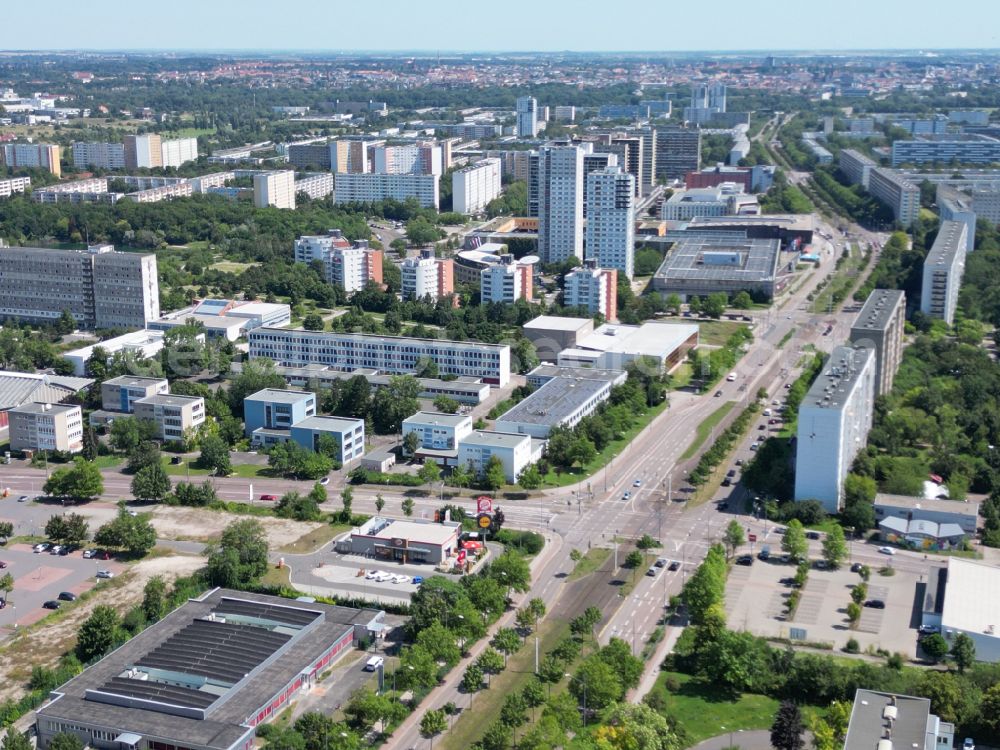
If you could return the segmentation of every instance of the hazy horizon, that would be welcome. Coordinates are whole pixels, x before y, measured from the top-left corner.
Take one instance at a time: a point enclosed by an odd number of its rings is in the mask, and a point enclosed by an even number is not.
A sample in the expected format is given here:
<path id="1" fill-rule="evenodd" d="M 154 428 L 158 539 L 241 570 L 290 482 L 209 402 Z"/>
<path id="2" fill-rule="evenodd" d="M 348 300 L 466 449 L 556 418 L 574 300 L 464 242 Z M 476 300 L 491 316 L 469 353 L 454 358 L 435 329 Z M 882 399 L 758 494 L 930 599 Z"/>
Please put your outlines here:
<path id="1" fill-rule="evenodd" d="M 202 2 L 175 0 L 169 6 L 134 4 L 126 9 L 110 0 L 54 0 L 46 9 L 54 11 L 59 23 L 41 23 L 39 9 L 26 3 L 13 4 L 3 12 L 6 27 L 16 29 L 17 44 L 4 52 L 237 52 L 329 54 L 448 54 L 478 52 L 485 54 L 592 53 L 632 54 L 835 53 L 914 51 L 988 51 L 1000 48 L 995 0 L 952 0 L 945 10 L 937 6 L 932 20 L 910 0 L 844 0 L 836 5 L 809 6 L 790 0 L 758 0 L 754 3 L 720 0 L 707 6 L 650 3 L 647 7 L 630 6 L 621 17 L 621 29 L 609 30 L 607 7 L 599 5 L 593 13 L 563 0 L 510 0 L 506 5 L 445 8 L 430 14 L 427 8 L 398 0 L 385 0 L 376 7 L 361 4 L 301 3 L 286 12 L 260 0 Z M 351 46 L 337 45 L 339 38 Z"/>

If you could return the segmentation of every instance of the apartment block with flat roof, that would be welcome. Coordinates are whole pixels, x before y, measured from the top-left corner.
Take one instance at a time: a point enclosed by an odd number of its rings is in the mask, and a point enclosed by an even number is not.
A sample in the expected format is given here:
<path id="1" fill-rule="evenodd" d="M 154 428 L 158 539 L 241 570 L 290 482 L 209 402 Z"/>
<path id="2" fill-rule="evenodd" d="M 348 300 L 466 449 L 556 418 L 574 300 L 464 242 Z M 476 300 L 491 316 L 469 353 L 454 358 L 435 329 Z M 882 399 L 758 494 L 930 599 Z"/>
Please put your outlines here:
<path id="1" fill-rule="evenodd" d="M 1000 140 L 986 137 L 975 137 L 967 136 L 960 140 L 956 137 L 945 139 L 932 139 L 905 141 L 898 140 L 893 143 L 891 163 L 894 168 L 904 164 L 918 164 L 939 163 L 943 165 L 956 164 L 991 164 L 1000 162 Z"/>
<path id="2" fill-rule="evenodd" d="M 516 128 L 517 136 L 521 138 L 534 138 L 537 134 L 539 129 L 538 122 L 538 106 L 537 101 L 534 97 L 526 96 L 521 96 L 516 101 Z"/>
<path id="3" fill-rule="evenodd" d="M 484 267 L 480 272 L 481 304 L 495 303 L 510 304 L 521 298 L 530 302 L 533 298 L 533 266 L 517 262 L 513 255 L 506 254 L 499 257 L 501 262 Z"/>
<path id="4" fill-rule="evenodd" d="M 250 437 L 257 428 L 272 430 L 287 430 L 294 424 L 316 414 L 316 395 L 310 391 L 300 391 L 268 388 L 260 390 L 244 399 L 245 434 Z"/>
<path id="5" fill-rule="evenodd" d="M 0 317 L 44 323 L 58 319 L 64 310 L 68 310 L 81 328 L 141 328 L 159 315 L 159 295 L 155 254 L 115 253 L 110 245 L 92 247 L 87 250 L 65 250 L 23 247 L 0 247 Z"/>
<path id="6" fill-rule="evenodd" d="M 404 202 L 410 198 L 415 198 L 422 207 L 438 209 L 440 203 L 439 184 L 439 176 L 432 174 L 401 174 L 355 173 L 337 173 L 335 179 L 335 203 L 340 204 L 363 203 L 373 203 L 389 199 Z"/>
<path id="7" fill-rule="evenodd" d="M 371 335 L 356 333 L 316 332 L 270 328 L 258 328 L 248 333 L 250 358 L 266 357 L 282 365 L 299 366 L 311 364 L 323 364 L 347 370 L 369 368 L 392 374 L 412 374 L 424 358 L 434 362 L 442 375 L 479 377 L 485 382 L 501 386 L 509 382 L 511 366 L 509 346 L 474 342 Z"/>
<path id="8" fill-rule="evenodd" d="M 4 179 L 0 179 L 0 198 L 10 197 L 13 193 L 24 193 L 31 189 L 31 178 L 26 176 L 24 177 L 16 177 Z"/>
<path id="9" fill-rule="evenodd" d="M 75 168 L 80 169 L 96 168 L 103 169 L 124 169 L 126 165 L 125 160 L 125 149 L 123 144 L 102 142 L 73 142 L 72 147 L 73 164 Z"/>
<path id="10" fill-rule="evenodd" d="M 418 300 L 427 297 L 436 300 L 454 293 L 453 260 L 449 258 L 436 258 L 433 249 L 423 249 L 418 257 L 407 258 L 401 265 L 401 292 L 404 299 Z"/>
<path id="11" fill-rule="evenodd" d="M 452 173 L 453 211 L 465 214 L 477 214 L 485 210 L 487 204 L 499 196 L 501 191 L 501 161 L 495 158 L 487 158 L 478 161 L 469 166 Z"/>
<path id="12" fill-rule="evenodd" d="M 290 170 L 271 171 L 253 175 L 253 197 L 255 207 L 260 208 L 271 206 L 282 209 L 294 209 L 296 205 L 295 200 L 295 172 Z"/>
<path id="13" fill-rule="evenodd" d="M 874 161 L 864 154 L 852 149 L 844 149 L 840 151 L 838 165 L 840 169 L 848 179 L 852 185 L 859 185 L 867 190 L 869 186 L 870 170 L 878 165 Z"/>
<path id="14" fill-rule="evenodd" d="M 133 412 L 137 418 L 151 420 L 156 426 L 156 438 L 167 442 L 184 440 L 188 431 L 195 431 L 205 422 L 205 406 L 203 397 L 165 394 L 157 394 L 137 400 L 133 403 Z"/>
<path id="15" fill-rule="evenodd" d="M 795 500 L 819 500 L 828 513 L 838 513 L 843 505 L 843 482 L 857 454 L 864 448 L 872 423 L 876 387 L 875 372 L 875 353 L 873 349 L 839 346 L 834 348 L 822 371 L 804 398 L 799 410 L 795 465 Z"/>
<path id="16" fill-rule="evenodd" d="M 656 128 L 656 177 L 667 179 L 682 179 L 686 174 L 699 168 L 701 155 L 701 134 L 699 129 L 671 126 Z"/>
<path id="17" fill-rule="evenodd" d="M 905 227 L 910 227 L 919 215 L 920 203 L 920 187 L 911 182 L 895 171 L 871 166 L 869 170 L 869 177 L 868 192 L 874 197 L 889 206 L 896 220 Z"/>
<path id="18" fill-rule="evenodd" d="M 950 326 L 953 322 L 965 266 L 967 233 L 968 229 L 964 223 L 953 221 L 942 221 L 936 238 L 924 261 L 920 310 L 930 317 L 942 319 Z"/>
<path id="19" fill-rule="evenodd" d="M 130 413 L 134 412 L 134 403 L 141 399 L 151 396 L 169 393 L 169 385 L 167 379 L 161 378 L 124 375 L 103 382 L 101 386 L 102 408 L 107 411 Z"/>
<path id="20" fill-rule="evenodd" d="M 124 142 L 124 150 L 125 168 L 132 170 L 143 168 L 155 168 L 163 166 L 162 149 L 162 138 L 156 134 L 134 135 L 125 135 Z"/>
<path id="21" fill-rule="evenodd" d="M 359 291 L 370 281 L 382 284 L 382 268 L 383 252 L 369 247 L 366 242 L 353 244 L 344 237 L 340 229 L 332 229 L 325 235 L 302 236 L 295 241 L 294 250 L 296 262 L 308 263 L 319 261 L 324 265 L 326 279 L 329 283 L 340 286 L 348 293 Z"/>
<path id="22" fill-rule="evenodd" d="M 599 267 L 596 260 L 588 259 L 581 268 L 577 268 L 565 275 L 564 282 L 563 300 L 566 307 L 585 309 L 592 314 L 600 314 L 609 322 L 617 322 L 617 284 L 618 270 Z"/>
<path id="23" fill-rule="evenodd" d="M 902 359 L 905 322 L 905 293 L 900 290 L 875 289 L 870 294 L 852 326 L 849 341 L 855 347 L 865 347 L 873 349 L 875 353 L 875 370 L 876 396 L 886 394 L 891 390 L 894 377 Z"/>
<path id="24" fill-rule="evenodd" d="M 61 176 L 60 147 L 56 145 L 46 144 L 20 143 L 0 145 L 0 155 L 4 164 L 12 168 L 32 168 L 45 169 L 57 177 Z"/>
<path id="25" fill-rule="evenodd" d="M 586 240 L 586 259 L 596 261 L 599 268 L 614 269 L 631 280 L 634 272 L 634 236 L 635 224 L 634 195 L 635 177 L 617 165 L 586 175 L 586 200 L 588 208 L 588 217 L 585 234 Z"/>
<path id="26" fill-rule="evenodd" d="M 574 145 L 562 146 L 545 146 L 538 150 L 536 182 L 534 193 L 537 199 L 537 214 L 539 222 L 538 247 L 542 262 L 557 263 L 572 257 L 583 259 L 584 149 Z"/>
<path id="27" fill-rule="evenodd" d="M 303 447 L 315 451 L 319 450 L 321 437 L 325 435 L 332 437 L 337 443 L 339 450 L 336 458 L 342 465 L 363 456 L 365 451 L 365 424 L 363 419 L 347 418 L 328 416 L 311 416 L 292 424 L 289 430 L 290 438 Z"/>
<path id="28" fill-rule="evenodd" d="M 83 433 L 82 412 L 80 406 L 76 405 L 41 403 L 26 403 L 7 411 L 11 451 L 32 450 L 59 451 L 73 453 L 81 451 L 83 447 Z"/>

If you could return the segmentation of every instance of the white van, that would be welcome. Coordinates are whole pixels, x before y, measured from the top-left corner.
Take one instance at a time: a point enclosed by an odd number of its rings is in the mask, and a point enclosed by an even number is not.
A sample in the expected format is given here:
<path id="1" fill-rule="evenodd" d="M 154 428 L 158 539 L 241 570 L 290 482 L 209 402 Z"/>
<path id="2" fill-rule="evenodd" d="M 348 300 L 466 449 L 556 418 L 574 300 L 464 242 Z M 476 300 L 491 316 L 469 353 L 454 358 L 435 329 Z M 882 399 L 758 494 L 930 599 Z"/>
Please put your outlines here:
<path id="1" fill-rule="evenodd" d="M 383 665 L 384 661 L 383 657 L 377 656 L 373 656 L 367 660 L 366 665 L 365 663 L 364 671 L 373 672 L 377 671 Z"/>
<path id="2" fill-rule="evenodd" d="M 737 378 L 737 374 L 734 372 L 732 372 L 727 375 L 726 380 L 729 382 L 734 382 Z"/>

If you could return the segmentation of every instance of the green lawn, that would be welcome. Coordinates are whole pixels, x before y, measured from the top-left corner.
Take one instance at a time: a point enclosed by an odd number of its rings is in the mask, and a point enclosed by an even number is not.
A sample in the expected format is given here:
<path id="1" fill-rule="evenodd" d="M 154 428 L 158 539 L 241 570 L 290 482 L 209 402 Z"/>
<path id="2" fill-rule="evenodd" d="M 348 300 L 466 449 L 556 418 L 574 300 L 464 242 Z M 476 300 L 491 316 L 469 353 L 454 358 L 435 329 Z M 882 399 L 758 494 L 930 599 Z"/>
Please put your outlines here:
<path id="1" fill-rule="evenodd" d="M 207 477 L 211 474 L 210 470 L 196 467 L 196 459 L 189 462 L 183 459 L 181 464 L 171 464 L 171 456 L 162 456 L 161 460 L 168 475 L 175 476 Z M 260 476 L 268 476 L 268 469 L 267 465 L 247 464 L 232 465 L 232 473 L 229 475 L 246 478 L 254 478 Z"/>
<path id="2" fill-rule="evenodd" d="M 837 310 L 844 301 L 848 299 L 852 290 L 861 279 L 869 263 L 870 258 L 866 259 L 864 252 L 858 244 L 852 243 L 850 255 L 831 276 L 827 285 L 815 297 L 810 308 L 811 312 L 822 314 L 831 310 Z"/>
<path id="3" fill-rule="evenodd" d="M 747 324 L 738 322 L 718 320 L 712 320 L 710 321 L 699 321 L 699 343 L 703 345 L 718 346 L 723 346 L 731 335 L 740 328 Z"/>
<path id="4" fill-rule="evenodd" d="M 350 530 L 351 526 L 343 524 L 326 524 L 313 530 L 291 543 L 280 548 L 281 552 L 292 554 L 301 554 L 315 551 L 334 539 L 340 533 Z"/>
<path id="5" fill-rule="evenodd" d="M 579 579 L 591 574 L 600 568 L 608 559 L 612 551 L 607 548 L 592 548 L 586 552 L 584 556 L 575 565 L 567 580 L 570 581 Z"/>
<path id="6" fill-rule="evenodd" d="M 104 455 L 98 457 L 91 462 L 101 469 L 111 469 L 120 467 L 125 459 L 120 455 Z"/>
<path id="7" fill-rule="evenodd" d="M 733 408 L 736 404 L 735 402 L 727 401 L 697 426 L 695 437 L 691 444 L 680 457 L 681 462 L 687 460 L 693 457 L 708 438 L 713 430 L 726 416 Z"/>
<path id="8" fill-rule="evenodd" d="M 663 672 L 659 676 L 651 694 L 657 693 L 665 697 L 666 712 L 677 720 L 678 726 L 685 731 L 687 746 L 692 746 L 704 740 L 730 731 L 734 732 L 733 745 L 740 745 L 738 734 L 740 730 L 769 729 L 779 705 L 779 701 L 766 696 L 750 694 L 743 695 L 736 700 L 728 700 L 720 696 L 720 691 L 712 685 L 704 683 L 685 674 L 673 672 Z M 666 684 L 668 679 L 678 684 L 676 692 L 667 691 Z"/>
<path id="9" fill-rule="evenodd" d="M 602 469 L 630 443 L 652 421 L 667 408 L 668 403 L 664 402 L 651 409 L 629 430 L 618 439 L 610 443 L 597 456 L 594 460 L 582 467 L 575 466 L 569 470 L 558 473 L 551 469 L 543 478 L 543 487 L 556 487 L 574 484 L 594 475 Z"/>

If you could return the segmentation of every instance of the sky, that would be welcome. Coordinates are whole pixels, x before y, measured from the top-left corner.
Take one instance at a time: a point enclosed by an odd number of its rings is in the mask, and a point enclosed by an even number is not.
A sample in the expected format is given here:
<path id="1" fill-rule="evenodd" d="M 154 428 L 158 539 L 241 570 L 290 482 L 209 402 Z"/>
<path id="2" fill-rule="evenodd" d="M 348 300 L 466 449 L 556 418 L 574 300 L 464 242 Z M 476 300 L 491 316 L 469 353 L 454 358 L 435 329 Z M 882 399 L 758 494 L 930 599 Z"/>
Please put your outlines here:
<path id="1" fill-rule="evenodd" d="M 43 9 L 28 0 L 4 0 L 0 26 L 0 49 L 37 50 L 78 49 L 210 49 L 355 51 L 359 50 L 492 51 L 598 51 L 803 50 L 1000 48 L 1000 1 L 996 0 L 808 0 L 611 0 L 473 0 L 469 3 L 416 0 L 300 0 L 291 3 L 272 0 L 171 0 L 165 2 L 106 0 L 48 0 Z M 2 34 L 2 27 L 18 30 L 14 35 Z"/>

